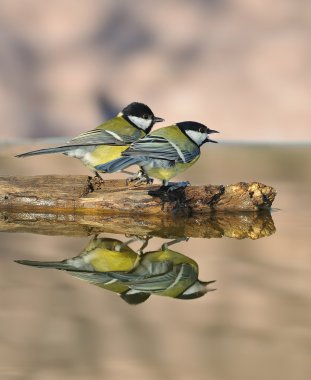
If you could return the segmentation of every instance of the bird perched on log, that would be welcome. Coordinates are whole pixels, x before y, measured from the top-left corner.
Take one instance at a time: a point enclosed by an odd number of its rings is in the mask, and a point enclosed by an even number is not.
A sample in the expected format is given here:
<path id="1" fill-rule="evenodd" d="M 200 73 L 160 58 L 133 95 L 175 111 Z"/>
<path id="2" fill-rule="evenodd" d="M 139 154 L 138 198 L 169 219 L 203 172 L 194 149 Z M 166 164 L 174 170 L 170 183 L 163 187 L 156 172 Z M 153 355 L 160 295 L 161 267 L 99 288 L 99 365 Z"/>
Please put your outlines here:
<path id="1" fill-rule="evenodd" d="M 98 169 L 94 168 L 99 165 L 103 165 L 111 161 L 120 157 L 122 152 L 132 143 L 149 133 L 155 123 L 164 121 L 164 119 L 154 116 L 153 112 L 147 105 L 137 102 L 133 102 L 126 106 L 116 117 L 105 122 L 94 129 L 81 134 L 71 139 L 65 144 L 61 146 L 37 150 L 24 153 L 18 155 L 15 157 L 25 157 L 45 154 L 58 153 L 62 153 L 70 157 L 78 158 L 86 166 L 98 176 Z"/>
<path id="2" fill-rule="evenodd" d="M 200 123 L 192 121 L 186 121 L 158 129 L 136 141 L 121 153 L 122 157 L 100 165 L 96 166 L 96 170 L 100 170 L 110 173 L 123 170 L 132 165 L 137 165 L 141 167 L 142 171 L 141 178 L 145 175 L 162 180 L 163 187 L 169 185 L 168 181 L 193 165 L 200 158 L 200 147 L 206 142 L 217 143 L 208 136 L 213 133 L 218 133 L 218 131 L 212 130 Z M 183 186 L 187 183 L 182 182 L 177 185 L 177 187 Z M 172 186 L 176 189 L 176 183 Z"/>

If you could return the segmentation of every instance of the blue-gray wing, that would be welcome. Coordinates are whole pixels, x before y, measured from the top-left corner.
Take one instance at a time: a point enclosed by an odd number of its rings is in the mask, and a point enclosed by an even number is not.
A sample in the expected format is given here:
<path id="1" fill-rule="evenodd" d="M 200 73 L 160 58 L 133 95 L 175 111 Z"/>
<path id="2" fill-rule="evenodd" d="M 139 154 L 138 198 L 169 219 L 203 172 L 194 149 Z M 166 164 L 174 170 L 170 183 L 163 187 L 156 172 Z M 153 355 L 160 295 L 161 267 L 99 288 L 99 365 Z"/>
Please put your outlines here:
<path id="1" fill-rule="evenodd" d="M 93 129 L 93 130 L 85 132 L 70 140 L 67 144 L 76 146 L 83 145 L 81 146 L 96 145 L 128 145 L 136 141 L 140 136 L 140 132 L 134 133 L 132 135 L 128 135 L 120 133 L 117 133 L 108 129 L 104 130 L 105 129 Z"/>
<path id="2" fill-rule="evenodd" d="M 112 280 L 108 273 L 103 272 L 81 271 L 76 271 L 72 270 L 74 271 L 68 271 L 68 273 L 75 277 L 88 282 L 88 283 L 95 284 L 100 284 L 104 285 L 106 283 L 111 281 Z"/>
<path id="3" fill-rule="evenodd" d="M 123 284 L 128 286 L 133 289 L 146 292 L 150 291 L 154 292 L 158 291 L 162 291 L 166 289 L 173 283 L 176 278 L 176 274 L 173 272 L 167 272 L 167 273 L 150 277 L 145 278 L 136 276 L 132 278 L 131 276 L 124 277 L 119 275 L 121 274 L 115 273 L 111 274 L 111 278 L 112 277 L 122 282 Z"/>
<path id="4" fill-rule="evenodd" d="M 193 149 L 190 151 L 182 149 L 177 145 L 164 137 L 160 136 L 149 135 L 135 142 L 126 150 L 121 154 L 124 156 L 142 156 L 147 158 L 158 159 L 162 159 L 176 162 L 187 163 L 191 162 L 200 152 L 199 148 L 193 144 Z"/>
<path id="5" fill-rule="evenodd" d="M 147 291 L 155 292 L 159 292 L 165 290 L 173 284 L 193 277 L 193 270 L 190 265 L 186 264 L 182 264 L 176 266 L 167 272 L 151 276 L 136 276 L 129 273 L 110 273 L 111 277 L 115 278 L 122 282 L 126 285 L 135 290 L 149 292 Z"/>

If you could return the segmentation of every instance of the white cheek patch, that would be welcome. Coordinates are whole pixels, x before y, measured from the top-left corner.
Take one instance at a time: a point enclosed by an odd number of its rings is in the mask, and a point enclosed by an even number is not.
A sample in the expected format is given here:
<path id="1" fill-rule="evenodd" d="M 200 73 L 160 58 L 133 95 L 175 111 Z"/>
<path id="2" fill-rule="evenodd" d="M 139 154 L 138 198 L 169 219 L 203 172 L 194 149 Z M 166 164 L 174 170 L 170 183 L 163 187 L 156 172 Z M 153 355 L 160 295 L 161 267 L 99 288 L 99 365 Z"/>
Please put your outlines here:
<path id="1" fill-rule="evenodd" d="M 206 139 L 208 135 L 207 133 L 202 133 L 198 131 L 188 130 L 187 129 L 186 133 L 196 144 L 200 146 Z"/>
<path id="2" fill-rule="evenodd" d="M 131 121 L 134 124 L 138 127 L 143 130 L 147 130 L 151 125 L 152 124 L 152 120 L 150 119 L 145 119 L 135 116 L 128 116 L 128 117 Z"/>
<path id="3" fill-rule="evenodd" d="M 202 291 L 206 292 L 207 290 L 206 285 L 202 284 L 197 281 L 184 292 L 183 291 L 183 295 L 187 295 L 192 294 L 196 292 L 202 292 Z"/>

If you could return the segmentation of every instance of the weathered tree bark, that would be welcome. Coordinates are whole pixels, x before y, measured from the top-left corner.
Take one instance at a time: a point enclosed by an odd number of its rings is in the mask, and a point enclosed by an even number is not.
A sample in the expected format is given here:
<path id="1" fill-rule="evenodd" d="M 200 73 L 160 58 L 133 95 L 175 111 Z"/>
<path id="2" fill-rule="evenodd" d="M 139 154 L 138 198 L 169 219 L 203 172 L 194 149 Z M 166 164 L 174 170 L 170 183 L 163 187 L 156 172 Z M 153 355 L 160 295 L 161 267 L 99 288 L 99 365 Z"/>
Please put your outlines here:
<path id="1" fill-rule="evenodd" d="M 204 215 L 219 211 L 241 212 L 266 210 L 270 209 L 276 193 L 273 188 L 256 182 L 248 183 L 242 182 L 228 186 L 218 185 L 192 186 L 167 193 L 166 192 L 158 193 L 159 186 L 153 185 L 136 187 L 132 186 L 127 186 L 124 180 L 111 180 L 100 182 L 93 178 L 85 176 L 64 176 L 52 175 L 50 176 L 10 177 L 0 177 L 0 211 L 13 212 L 51 213 L 90 214 L 130 215 L 133 219 L 140 215 L 170 216 L 175 215 Z"/>

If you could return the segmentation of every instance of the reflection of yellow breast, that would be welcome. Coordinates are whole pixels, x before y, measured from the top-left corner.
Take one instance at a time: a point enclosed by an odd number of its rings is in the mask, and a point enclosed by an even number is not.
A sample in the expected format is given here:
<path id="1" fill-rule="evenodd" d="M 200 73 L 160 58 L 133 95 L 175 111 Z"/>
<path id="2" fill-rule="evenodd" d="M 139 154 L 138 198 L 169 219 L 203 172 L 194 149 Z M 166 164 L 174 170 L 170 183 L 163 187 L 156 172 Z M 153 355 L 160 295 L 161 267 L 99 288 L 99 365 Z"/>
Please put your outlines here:
<path id="1" fill-rule="evenodd" d="M 96 271 L 102 272 L 117 271 L 129 271 L 133 269 L 138 259 L 138 255 L 133 251 L 129 249 L 128 252 L 123 252 L 111 251 L 104 249 L 98 248 L 94 249 L 90 256 L 90 260 L 89 261 Z"/>
<path id="2" fill-rule="evenodd" d="M 98 165 L 103 164 L 104 164 L 110 161 L 121 157 L 121 153 L 126 149 L 129 147 L 127 146 L 114 146 L 102 145 L 97 147 L 91 152 L 87 153 L 83 159 L 84 164 L 92 169 L 93 168 Z"/>
<path id="3" fill-rule="evenodd" d="M 150 177 L 158 178 L 157 179 L 169 181 L 169 180 L 190 167 L 198 160 L 199 156 L 199 154 L 192 162 L 188 163 L 176 163 L 173 167 L 169 168 L 155 168 L 147 170 L 146 169 L 147 173 Z"/>
<path id="4" fill-rule="evenodd" d="M 136 266 L 139 260 L 139 257 L 136 252 L 126 245 L 123 245 L 123 242 L 115 239 L 106 238 L 104 239 L 92 239 L 84 250 L 84 261 L 89 264 L 91 264 L 95 271 L 102 272 L 109 272 L 120 271 L 127 272 L 133 270 Z M 121 293 L 126 291 L 130 288 L 118 281 L 113 281 L 110 283 L 99 282 L 94 284 L 100 287 L 114 292 Z"/>

